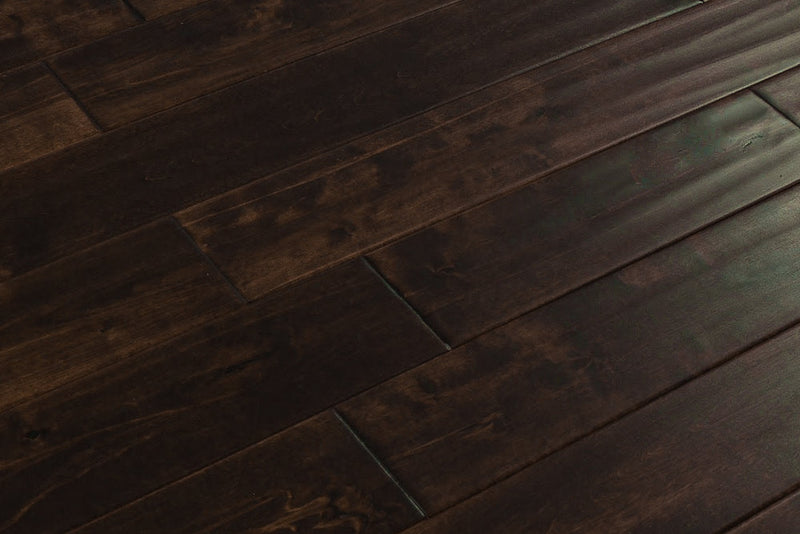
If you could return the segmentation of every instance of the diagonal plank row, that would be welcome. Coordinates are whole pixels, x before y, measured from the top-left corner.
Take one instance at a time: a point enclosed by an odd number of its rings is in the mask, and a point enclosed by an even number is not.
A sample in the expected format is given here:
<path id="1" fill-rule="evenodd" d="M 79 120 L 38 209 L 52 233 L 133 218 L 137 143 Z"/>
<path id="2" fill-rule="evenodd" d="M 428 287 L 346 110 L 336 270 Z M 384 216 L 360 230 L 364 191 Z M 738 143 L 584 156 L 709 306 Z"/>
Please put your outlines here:
<path id="1" fill-rule="evenodd" d="M 197 534 L 201 533 L 286 532 L 393 534 L 419 520 L 419 515 L 405 498 L 330 412 L 326 412 L 266 440 L 153 495 L 74 531 L 85 534 L 94 532 L 103 534 L 136 532 Z"/>
<path id="2" fill-rule="evenodd" d="M 559 299 L 341 405 L 342 413 L 429 512 L 437 512 L 479 491 L 663 392 L 732 356 L 800 319 L 800 274 L 795 267 L 800 257 L 800 187 L 794 187 Z"/>
<path id="3" fill-rule="evenodd" d="M 0 411 L 0 529 L 4 532 L 58 532 L 77 526 L 256 442 L 443 352 L 444 346 L 363 262 L 348 263 L 209 322 L 210 316 L 230 309 L 198 261 L 194 266 L 163 228 L 150 228 L 71 260 L 77 275 L 68 279 L 45 268 L 0 287 L 17 303 L 46 311 L 9 324 L 2 336 L 7 340 L 44 331 L 42 337 L 0 354 L 0 365 L 17 375 L 3 386 L 25 390 L 4 393 L 4 404 L 28 394 L 29 399 Z M 49 309 L 54 287 L 77 286 Z M 116 258 L 140 257 L 142 265 L 112 265 Z M 143 350 L 171 334 L 174 338 L 150 350 Z M 60 329 L 52 328 L 65 316 L 74 318 Z M 307 513 L 324 513 L 315 504 Z M 203 319 L 205 323 L 175 337 Z M 286 465 L 288 475 L 301 467 Z M 103 365 L 102 369 L 87 376 L 82 375 Z M 291 497 L 286 504 L 300 505 Z M 135 248 L 142 241 L 148 248 Z"/>
<path id="4" fill-rule="evenodd" d="M 800 492 L 796 491 L 788 496 L 734 528 L 730 532 L 734 534 L 783 534 L 789 532 L 796 532 L 800 527 Z M 798 350 L 795 346 L 795 355 Z"/>
<path id="5" fill-rule="evenodd" d="M 66 92 L 55 77 L 42 65 L 35 65 L 0 75 L 0 171 L 36 158 L 84 139 L 98 133 L 91 121 Z M 5 278 L 0 271 L 0 279 Z"/>
<path id="6" fill-rule="evenodd" d="M 139 22 L 135 15 L 122 0 L 50 0 L 46 2 L 39 2 L 27 0 L 4 0 L 0 5 L 0 73 L 66 49 L 87 43 L 133 26 Z"/>
<path id="7" fill-rule="evenodd" d="M 455 52 L 455 58 L 441 51 L 434 64 L 422 44 L 397 49 L 398 62 L 387 61 L 368 38 L 272 72 L 0 174 L 0 236 L 0 264 L 6 273 L 18 274 L 229 189 L 304 160 L 310 156 L 469 91 L 532 64 L 531 50 L 507 51 L 508 62 L 497 62 L 493 57 Z M 422 133 L 449 117 L 470 113 L 461 135 L 476 133 L 476 143 L 492 124 L 481 124 L 478 108 L 528 87 L 527 92 L 497 108 L 543 126 L 565 124 L 559 138 L 541 140 L 549 153 L 521 162 L 526 179 L 538 169 L 558 166 L 686 112 L 799 63 L 800 40 L 790 20 L 800 9 L 780 1 L 754 4 L 754 0 L 707 4 L 682 12 L 544 68 L 493 87 L 407 123 L 356 142 L 320 158 L 319 164 L 364 158 L 372 152 Z M 588 120 L 616 117 L 603 132 L 561 118 L 579 117 L 584 108 L 569 109 L 575 101 L 596 111 Z M 308 174 L 291 174 L 267 178 L 258 191 L 273 191 L 308 179 Z M 532 42 L 539 62 L 563 51 Z M 519 178 L 501 177 L 486 184 L 492 195 Z M 618 95 L 621 84 L 632 84 L 630 98 L 616 107 L 610 99 Z M 421 23 L 423 16 L 389 31 L 416 40 L 408 25 Z M 432 69 L 409 78 L 396 76 L 398 69 L 411 72 L 424 64 Z M 608 77 L 595 76 L 590 84 L 580 84 L 580 77 L 610 68 Z M 747 27 L 767 25 L 771 41 Z M 318 73 L 336 78 L 322 92 Z M 585 130 L 589 135 L 574 140 L 568 132 Z M 330 172 L 331 167 L 317 168 L 311 174 Z M 545 105 L 544 97 L 553 97 L 553 107 Z M 674 50 L 674 42 L 687 43 Z"/>
<path id="8" fill-rule="evenodd" d="M 178 217 L 197 241 L 248 298 L 255 298 L 299 277 L 364 252 L 479 203 L 699 107 L 800 62 L 799 2 L 768 3 L 748 1 L 714 2 L 684 12 L 543 67 L 482 93 L 442 108 L 430 115 L 448 113 L 448 119 L 421 133 L 295 187 L 275 192 L 274 175 L 178 213 Z"/>
<path id="9" fill-rule="evenodd" d="M 796 459 L 800 419 L 796 400 L 800 394 L 800 368 L 795 362 L 800 343 L 800 329 L 796 328 L 681 388 L 663 398 L 431 520 L 407 530 L 407 534 L 513 532 L 560 534 L 582 532 L 650 532 L 704 534 L 720 531 L 800 481 L 800 464 Z M 797 523 L 773 523 L 773 531 L 768 523 L 752 524 L 758 534 L 795 532 Z"/>
<path id="10" fill-rule="evenodd" d="M 300 64 L 273 77 L 282 80 L 281 100 L 299 114 L 304 109 L 289 103 L 302 96 L 318 124 L 347 115 L 363 116 L 363 107 L 383 107 L 382 114 L 393 113 L 386 105 L 402 108 L 411 113 L 575 49 L 699 3 L 695 0 L 659 0 L 643 3 L 634 1 L 584 0 L 564 4 L 555 0 L 532 2 L 524 0 L 398 0 L 375 2 L 364 0 L 327 0 L 314 2 L 258 0 L 231 3 L 226 0 L 211 0 L 189 11 L 184 11 L 70 52 L 54 60 L 54 67 L 105 128 L 116 127 L 293 61 L 430 11 L 425 15 Z M 293 121 L 285 116 L 275 125 Z M 324 94 L 332 100 L 319 101 Z"/>

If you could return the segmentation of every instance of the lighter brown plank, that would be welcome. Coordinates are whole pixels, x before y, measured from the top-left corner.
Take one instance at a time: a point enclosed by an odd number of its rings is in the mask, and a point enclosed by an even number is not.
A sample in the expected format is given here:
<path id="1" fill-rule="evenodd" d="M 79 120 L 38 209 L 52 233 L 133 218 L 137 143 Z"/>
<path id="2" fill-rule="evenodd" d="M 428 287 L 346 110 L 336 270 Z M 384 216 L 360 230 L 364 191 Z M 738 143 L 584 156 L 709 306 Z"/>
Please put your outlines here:
<path id="1" fill-rule="evenodd" d="M 800 274 L 795 267 L 800 257 L 800 186 L 790 190 L 563 297 L 438 358 L 343 404 L 340 409 L 429 512 L 438 512 L 522 468 L 585 433 L 732 355 L 800 318 Z"/>
<path id="2" fill-rule="evenodd" d="M 135 25 L 139 21 L 121 0 L 52 0 L 45 2 L 26 0 L 5 0 L 0 5 L 0 72 L 28 63 L 62 50 L 92 41 L 112 33 Z"/>
<path id="3" fill-rule="evenodd" d="M 800 131 L 753 94 L 745 94 L 726 100 L 633 139 L 548 176 L 512 194 L 431 227 L 369 255 L 380 271 L 451 345 L 459 344 L 654 250 L 800 179 Z"/>
<path id="4" fill-rule="evenodd" d="M 138 532 L 159 533 L 197 533 L 288 532 L 392 534 L 415 522 L 419 516 L 398 489 L 330 412 L 326 412 L 250 448 L 75 531 L 84 534 L 94 532 L 106 534 Z"/>
<path id="5" fill-rule="evenodd" d="M 800 428 L 796 398 L 800 395 L 800 368 L 795 364 L 800 341 L 800 332 L 796 329 L 680 389 L 611 426 L 550 457 L 502 483 L 431 520 L 409 530 L 406 534 L 439 533 L 542 533 L 555 534 L 585 532 L 714 533 L 800 480 L 800 465 L 797 461 L 797 438 Z M 776 532 L 795 532 L 792 528 Z M 765 534 L 768 529 L 754 531 Z"/>
<path id="6" fill-rule="evenodd" d="M 41 64 L 22 69 L 16 70 L 12 73 L 0 74 L 0 171 L 36 158 L 79 141 L 98 132 L 91 121 L 64 90 L 55 77 Z"/>
<path id="7" fill-rule="evenodd" d="M 0 287 L 0 365 L 4 377 L 0 384 L 0 409 L 49 390 L 153 346 L 238 306 L 238 302 L 230 289 L 205 262 L 182 233 L 169 221 L 154 224 L 4 283 Z"/>
<path id="8" fill-rule="evenodd" d="M 375 247 L 514 188 L 598 150 L 632 136 L 800 61 L 800 35 L 795 31 L 800 15 L 800 3 L 781 1 L 768 3 L 750 1 L 714 2 L 692 9 L 536 70 L 513 81 L 518 92 L 477 109 L 466 109 L 461 117 L 330 174 L 288 190 L 267 195 L 268 184 L 258 182 L 179 213 L 179 218 L 205 251 L 216 260 L 245 294 L 252 298 L 299 277 Z"/>
<path id="9" fill-rule="evenodd" d="M 44 395 L 39 396 L 0 415 L 0 515 L 0 525 L 7 525 L 5 532 L 61 532 L 114 509 L 304 419 L 440 353 L 444 348 L 405 305 L 361 262 L 353 262 L 273 294 L 221 320 L 203 325 L 176 339 Z"/>

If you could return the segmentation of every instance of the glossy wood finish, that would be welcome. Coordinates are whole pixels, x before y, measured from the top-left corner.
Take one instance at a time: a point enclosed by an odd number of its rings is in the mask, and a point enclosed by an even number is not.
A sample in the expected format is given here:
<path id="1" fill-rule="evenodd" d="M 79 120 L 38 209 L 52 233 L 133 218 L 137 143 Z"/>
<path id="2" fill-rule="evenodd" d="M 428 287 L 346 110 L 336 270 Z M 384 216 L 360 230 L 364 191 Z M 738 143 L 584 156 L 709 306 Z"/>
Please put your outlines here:
<path id="1" fill-rule="evenodd" d="M 781 534 L 789 532 L 794 532 L 800 529 L 800 493 L 795 492 L 764 510 L 735 528 L 729 531 L 733 534 Z"/>
<path id="2" fill-rule="evenodd" d="M 784 113 L 797 124 L 800 124 L 800 69 L 794 69 L 784 74 L 771 79 L 757 86 L 755 90 L 760 95 L 771 103 Z"/>
<path id="3" fill-rule="evenodd" d="M 593 156 L 500 199 L 426 229 L 406 239 L 369 255 L 373 263 L 450 344 L 460 343 L 586 283 L 800 179 L 800 138 L 796 127 L 750 93 L 727 100 Z"/>
<path id="4" fill-rule="evenodd" d="M 33 159 L 91 136 L 97 132 L 91 121 L 68 94 L 64 90 L 56 78 L 42 64 L 16 70 L 12 73 L 0 74 L 0 171 Z"/>
<path id="5" fill-rule="evenodd" d="M 95 522 L 76 530 L 76 534 L 145 532 L 152 533 L 191 533 L 208 532 L 221 533 L 262 532 L 364 533 L 391 534 L 418 520 L 418 515 L 402 494 L 332 414 L 328 412 L 274 436 L 246 450 Z"/>
<path id="6" fill-rule="evenodd" d="M 295 0 L 251 0 L 243 1 L 212 0 L 188 11 L 182 11 L 120 35 L 115 35 L 61 55 L 53 60 L 53 67 L 106 128 L 116 127 L 327 49 L 446 4 L 447 0 L 398 0 L 379 2 L 360 0 L 330 0 L 311 2 Z"/>
<path id="7" fill-rule="evenodd" d="M 591 284 L 341 405 L 341 411 L 429 513 L 437 512 L 482 489 L 643 402 L 744 349 L 800 318 L 800 273 L 793 267 L 800 258 L 796 244 L 800 238 L 800 187 L 784 193 Z"/>
<path id="8" fill-rule="evenodd" d="M 451 43 L 435 55 L 427 49 L 455 36 L 463 39 L 464 28 L 453 29 L 446 21 L 424 17 L 387 31 L 395 40 L 376 43 L 369 38 L 292 65 L 123 128 L 85 144 L 0 175 L 0 187 L 9 192 L 0 198 L 0 234 L 13 236 L 30 225 L 58 235 L 56 240 L 47 235 L 37 236 L 38 248 L 0 256 L 0 265 L 6 271 L 20 273 L 163 215 L 308 158 L 312 155 L 481 86 L 564 52 L 524 30 L 522 41 L 510 45 L 508 33 L 486 35 L 494 39 L 494 52 L 509 59 L 501 63 L 487 57 L 478 69 L 475 62 L 484 56 L 470 54 Z M 793 41 L 781 48 L 757 47 L 743 56 L 734 56 L 728 62 L 747 72 L 731 82 L 734 86 L 794 62 Z M 686 31 L 696 33 L 713 20 L 681 18 Z M 520 81 L 514 80 L 500 88 L 490 90 L 489 95 L 515 90 Z M 468 51 L 480 50 L 483 40 L 467 42 Z M 699 96 L 721 96 L 705 85 Z M 469 112 L 469 102 L 484 99 L 485 95 L 456 104 L 468 106 L 461 113 Z M 552 69 L 574 68 L 574 63 L 560 63 Z M 484 25 L 484 18 L 470 19 L 473 25 Z M 641 114 L 634 113 L 638 129 L 642 127 Z M 708 8 L 707 15 L 719 19 L 719 14 Z M 742 17 L 742 13 L 732 9 L 731 17 Z M 624 30 L 614 18 L 612 28 Z M 782 25 L 776 21 L 774 31 L 782 31 Z M 598 25 L 587 30 L 594 37 Z M 444 52 L 454 47 L 456 56 Z M 399 57 L 387 57 L 387 49 Z M 443 16 L 444 9 L 430 15 Z M 725 21 L 713 23 L 725 28 Z M 675 73 L 670 62 L 669 76 Z M 560 47 L 565 42 L 552 39 Z"/>
<path id="9" fill-rule="evenodd" d="M 796 461 L 796 441 L 800 426 L 796 399 L 800 393 L 800 368 L 795 364 L 800 335 L 797 329 L 678 390 L 668 396 L 563 451 L 548 458 L 469 501 L 405 533 L 410 534 L 480 533 L 491 532 L 537 533 L 616 532 L 710 533 L 718 531 L 800 479 L 800 465 Z"/>
<path id="10" fill-rule="evenodd" d="M 0 476 L 0 525 L 9 523 L 11 532 L 55 532 L 66 526 L 77 526 L 306 418 L 444 351 L 442 346 L 407 307 L 361 262 L 354 262 L 273 295 L 215 323 L 208 324 L 159 347 L 9 410 L 0 417 L 0 434 L 9 437 L 2 451 L 8 464 Z M 52 477 L 56 465 L 59 479 Z M 17 518 L 14 511 L 24 510 Z"/>
<path id="11" fill-rule="evenodd" d="M 136 24 L 138 20 L 121 0 L 50 0 L 46 2 L 40 2 L 28 0 L 4 0 L 0 5 L 0 73 L 59 51 L 89 42 Z"/>
<path id="12" fill-rule="evenodd" d="M 365 251 L 490 198 L 562 166 L 718 98 L 743 85 L 800 61 L 800 37 L 784 12 L 800 18 L 800 6 L 779 2 L 767 6 L 746 1 L 733 3 L 715 2 L 677 15 L 594 48 L 536 70 L 513 81 L 516 91 L 473 109 L 466 105 L 460 117 L 323 177 L 271 195 L 259 182 L 178 214 L 180 219 L 202 247 L 251 299 L 296 278 Z M 785 35 L 781 47 L 764 41 L 761 33 L 746 28 L 764 19 L 774 33 Z"/>
<path id="13" fill-rule="evenodd" d="M 164 220 L 4 283 L 0 285 L 3 321 L 0 325 L 0 364 L 3 370 L 3 379 L 0 383 L 0 410 L 33 395 L 40 394 L 155 345 L 240 306 L 233 292 L 209 266 L 172 222 Z"/>

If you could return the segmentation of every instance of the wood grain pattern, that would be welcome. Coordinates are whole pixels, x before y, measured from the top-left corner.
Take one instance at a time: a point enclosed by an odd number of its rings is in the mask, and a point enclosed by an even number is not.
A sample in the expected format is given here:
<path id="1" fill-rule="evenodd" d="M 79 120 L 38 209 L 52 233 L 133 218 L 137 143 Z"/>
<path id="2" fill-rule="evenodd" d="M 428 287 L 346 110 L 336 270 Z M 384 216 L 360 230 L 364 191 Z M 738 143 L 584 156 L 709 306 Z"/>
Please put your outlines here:
<path id="1" fill-rule="evenodd" d="M 341 405 L 342 412 L 428 512 L 436 512 L 510 474 L 596 427 L 800 318 L 800 274 L 794 267 L 800 256 L 800 188 L 796 187 L 540 308 L 465 345 Z"/>
<path id="2" fill-rule="evenodd" d="M 53 67 L 98 119 L 104 128 L 113 128 L 324 50 L 440 6 L 452 0 L 398 0 L 379 2 L 363 0 L 329 0 L 310 2 L 299 0 L 249 0 L 232 3 L 226 0 L 212 0 L 197 7 L 141 26 L 132 31 L 110 37 L 61 55 L 53 60 Z"/>
<path id="3" fill-rule="evenodd" d="M 6 411 L 0 418 L 0 436 L 5 436 L 0 452 L 5 465 L 0 464 L 0 523 L 7 525 L 5 532 L 59 532 L 96 517 L 302 420 L 440 353 L 444 348 L 401 301 L 360 261 L 339 267 L 270 296 L 214 323 L 206 324 L 170 342 Z M 287 474 L 298 466 L 286 466 Z"/>
<path id="4" fill-rule="evenodd" d="M 800 493 L 795 492 L 735 528 L 728 531 L 732 534 L 784 534 L 790 532 L 794 532 L 800 530 Z"/>
<path id="5" fill-rule="evenodd" d="M 130 3 L 148 20 L 156 18 L 201 4 L 207 3 L 208 0 L 132 0 Z"/>
<path id="6" fill-rule="evenodd" d="M 3 379 L 0 383 L 0 409 L 36 394 L 44 392 L 155 345 L 192 327 L 239 306 L 231 290 L 209 267 L 186 238 L 173 223 L 164 221 L 154 224 L 0 285 L 0 364 L 3 370 Z"/>
<path id="7" fill-rule="evenodd" d="M 797 436 L 800 431 L 797 402 L 800 391 L 800 368 L 795 364 L 800 335 L 797 329 L 743 356 L 594 435 L 575 444 L 434 519 L 408 530 L 407 534 L 481 533 L 492 532 L 522 533 L 633 532 L 702 534 L 716 532 L 800 480 L 800 465 L 797 461 Z"/>
<path id="8" fill-rule="evenodd" d="M 431 227 L 369 256 L 380 271 L 452 346 L 462 342 L 619 267 L 800 179 L 800 139 L 797 128 L 752 94 L 732 98 L 633 139 L 540 180 L 512 194 Z"/>
<path id="9" fill-rule="evenodd" d="M 121 0 L 52 0 L 45 2 L 39 2 L 27 0 L 4 0 L 0 5 L 0 73 L 13 68 L 65 49 L 86 43 L 131 26 L 139 22 Z"/>
<path id="10" fill-rule="evenodd" d="M 766 99 L 793 120 L 796 124 L 800 124 L 800 69 L 794 69 L 758 85 L 755 89 L 759 94 Z"/>
<path id="11" fill-rule="evenodd" d="M 170 211 L 177 210 L 291 164 L 325 148 L 419 110 L 417 99 L 376 85 L 376 101 L 352 99 L 353 113 L 339 90 L 320 91 L 316 76 L 291 77 L 304 62 L 297 62 L 265 78 L 260 77 L 116 131 L 84 146 L 0 175 L 0 186 L 9 192 L 0 198 L 0 231 L 12 236 L 28 225 L 43 229 L 37 250 L 1 251 L 0 262 L 6 271 L 21 272 Z M 516 146 L 516 171 L 530 177 L 536 161 L 548 167 L 582 156 L 697 107 L 799 62 L 800 40 L 790 19 L 800 8 L 788 12 L 784 1 L 768 3 L 750 1 L 712 3 L 677 14 L 584 55 L 577 54 L 489 91 L 489 95 L 512 92 L 521 85 L 534 84 L 527 98 L 520 96 L 508 127 L 512 132 L 525 117 L 539 124 L 535 138 L 554 150 L 543 156 L 529 155 L 536 148 L 531 139 L 526 153 Z M 412 80 L 396 77 L 396 69 L 382 76 L 375 69 L 355 70 L 365 75 L 393 78 L 417 96 L 429 95 Z M 430 113 L 428 123 L 441 113 L 452 114 L 487 95 L 480 95 Z M 365 50 L 361 65 L 387 64 L 379 49 Z M 747 28 L 763 19 L 780 46 Z M 551 139 L 546 125 L 563 125 L 562 134 Z M 323 72 L 345 72 L 327 57 Z M 473 126 L 486 137 L 490 120 L 484 113 L 484 123 Z M 630 91 L 619 101 L 619 86 L 628 84 Z M 579 118 L 585 112 L 587 122 L 561 120 L 562 116 Z M 317 115 L 320 109 L 332 110 L 329 116 Z M 496 194 L 496 181 L 485 185 Z M 584 126 L 604 122 L 603 129 Z M 609 77 L 593 76 L 598 69 Z M 337 77 L 358 85 L 353 78 Z M 14 218 L 5 216 L 13 206 Z M 236 131 L 236 137 L 220 133 Z M 616 104 L 603 104 L 613 97 Z"/>
<path id="12" fill-rule="evenodd" d="M 532 180 L 548 172 L 718 98 L 733 89 L 758 81 L 761 77 L 800 61 L 800 37 L 791 21 L 800 17 L 800 5 L 777 1 L 767 6 L 748 0 L 739 2 L 715 2 L 696 8 L 536 70 L 514 81 L 519 91 L 464 114 L 458 118 L 323 177 L 274 194 L 258 181 L 204 205 L 191 207 L 178 217 L 203 248 L 250 298 L 256 297 L 307 273 L 361 253 Z M 762 22 L 780 37 L 781 45 L 763 41 Z M 747 24 L 759 25 L 759 32 L 749 32 Z"/>
<path id="13" fill-rule="evenodd" d="M 90 120 L 47 69 L 41 65 L 16 70 L 12 73 L 0 74 L 0 171 L 59 149 L 95 134 L 97 131 Z"/>
<path id="14" fill-rule="evenodd" d="M 416 521 L 419 517 L 397 488 L 329 411 L 248 449 L 74 532 L 84 534 L 94 532 L 106 534 L 138 532 L 159 533 L 195 533 L 288 532 L 393 534 Z"/>

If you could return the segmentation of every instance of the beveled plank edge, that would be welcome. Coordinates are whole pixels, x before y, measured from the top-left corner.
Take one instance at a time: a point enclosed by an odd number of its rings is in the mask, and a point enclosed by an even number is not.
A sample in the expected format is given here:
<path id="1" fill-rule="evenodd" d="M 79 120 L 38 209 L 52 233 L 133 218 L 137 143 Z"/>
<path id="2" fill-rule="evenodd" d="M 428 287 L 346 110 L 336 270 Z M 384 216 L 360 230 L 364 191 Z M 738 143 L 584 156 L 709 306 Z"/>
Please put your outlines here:
<path id="1" fill-rule="evenodd" d="M 69 529 L 65 534 L 73 533 L 89 525 L 100 522 L 122 509 L 137 504 L 166 489 L 180 484 L 210 470 L 234 456 L 246 454 L 250 451 L 264 445 L 268 441 L 274 439 L 281 434 L 289 432 L 313 419 L 329 414 L 349 437 L 355 446 L 367 455 L 374 466 L 390 481 L 411 507 L 419 515 L 420 520 L 428 517 L 414 498 L 403 487 L 396 478 L 361 438 L 336 409 L 334 406 L 322 410 L 302 420 L 288 426 L 274 433 L 210 463 L 194 471 L 161 486 L 141 496 L 90 520 Z"/>
<path id="2" fill-rule="evenodd" d="M 751 87 L 751 91 L 773 109 L 787 120 L 799 128 L 800 128 L 800 118 L 796 117 L 788 111 L 783 108 L 780 103 L 776 101 L 768 93 L 758 86 Z M 765 83 L 768 79 L 759 83 L 758 85 Z"/>
<path id="3" fill-rule="evenodd" d="M 103 132 L 104 130 L 97 119 L 53 68 L 49 61 L 45 60 L 40 61 L 44 67 L 49 73 L 55 79 L 62 89 L 65 94 L 73 101 L 78 108 L 88 119 L 97 132 Z M 96 134 L 88 136 L 84 139 L 95 138 Z M 68 146 L 72 146 L 73 143 L 59 149 L 60 150 Z"/>
<path id="4" fill-rule="evenodd" d="M 800 496 L 800 482 L 791 486 L 779 494 L 768 500 L 758 507 L 736 520 L 727 525 L 714 534 L 722 534 L 731 532 L 736 533 L 739 528 L 746 527 L 750 522 L 754 522 L 760 519 L 763 515 L 768 513 L 778 507 L 782 504 Z"/>
<path id="5" fill-rule="evenodd" d="M 660 391 L 628 409 L 597 425 L 590 430 L 570 440 L 527 463 L 518 469 L 487 484 L 460 500 L 430 516 L 425 520 L 437 517 L 452 509 L 478 497 L 486 491 L 510 479 L 520 475 L 526 470 L 546 459 L 565 450 L 577 443 L 589 438 L 596 433 L 601 431 L 672 394 L 691 383 L 735 362 L 738 358 L 759 347 L 800 326 L 800 317 L 774 330 L 730 355 L 671 386 Z M 800 491 L 800 483 L 792 486 L 744 517 L 723 528 L 715 534 L 721 534 L 741 525 L 752 518 L 756 517 L 759 513 L 791 497 L 796 491 Z M 403 531 L 412 530 L 413 526 Z"/>

